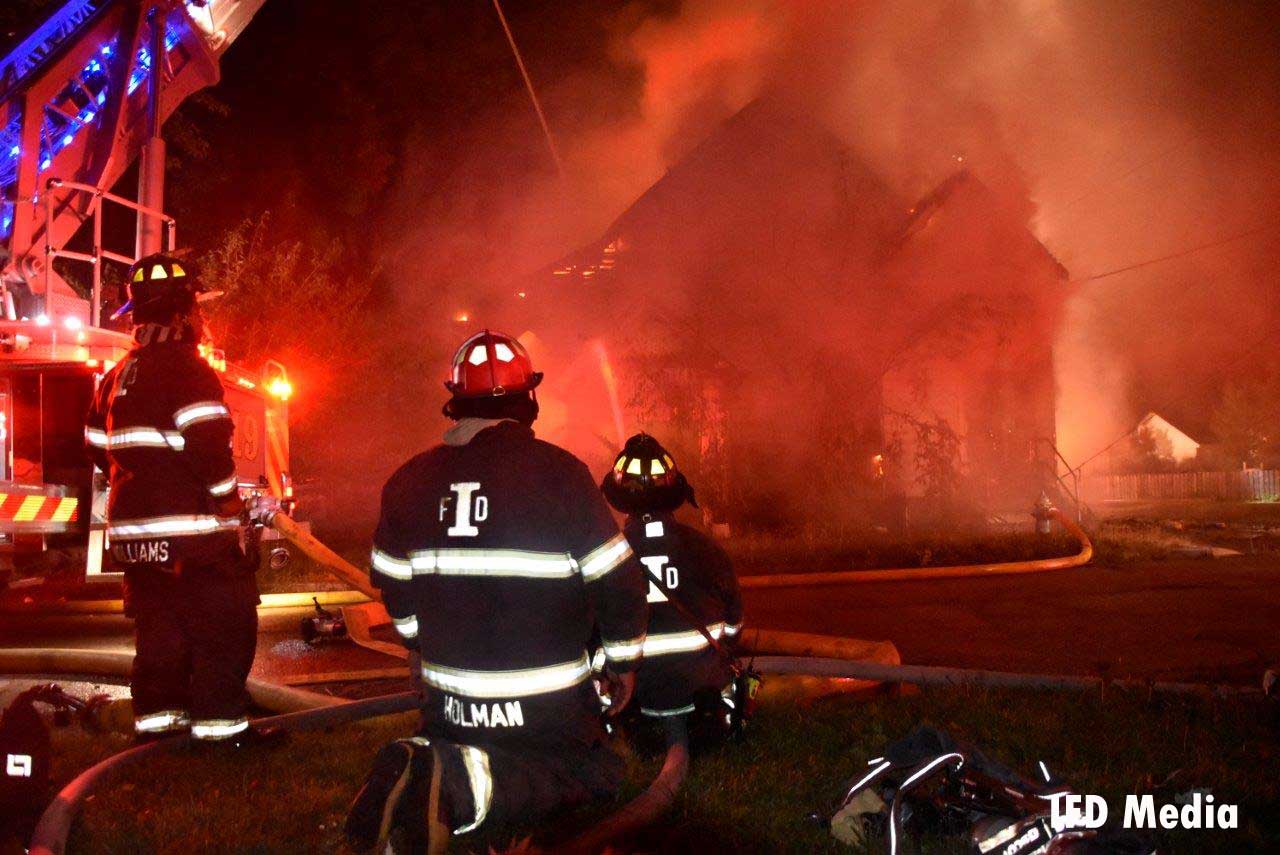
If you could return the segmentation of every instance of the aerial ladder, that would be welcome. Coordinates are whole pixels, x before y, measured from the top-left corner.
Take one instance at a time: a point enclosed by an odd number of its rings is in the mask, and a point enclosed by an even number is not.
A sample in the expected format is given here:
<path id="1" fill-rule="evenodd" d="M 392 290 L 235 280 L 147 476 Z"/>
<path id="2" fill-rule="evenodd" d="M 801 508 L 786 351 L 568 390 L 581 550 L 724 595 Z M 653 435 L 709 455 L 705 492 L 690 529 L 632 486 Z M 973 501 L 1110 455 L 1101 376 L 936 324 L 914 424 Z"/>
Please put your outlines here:
<path id="1" fill-rule="evenodd" d="M 188 96 L 218 81 L 220 59 L 266 0 L 68 0 L 0 59 L 0 252 L 0 279 L 6 319 L 73 315 L 95 328 L 101 319 L 93 316 L 101 296 L 101 259 L 131 261 L 124 253 L 106 253 L 100 245 L 101 210 L 105 201 L 133 207 L 139 215 L 138 251 L 156 251 L 174 239 L 172 220 L 162 216 L 164 146 L 158 130 L 165 120 Z M 60 275 L 52 262 L 59 256 L 92 264 L 93 291 L 85 298 Z M 138 202 L 111 195 L 110 189 L 139 156 L 143 159 Z M 89 220 L 97 221 L 95 245 L 89 253 L 64 254 L 69 241 Z"/>
<path id="2" fill-rule="evenodd" d="M 91 507 L 98 519 L 102 497 L 85 466 L 77 432 L 94 382 L 132 346 L 127 333 L 107 328 L 102 316 L 104 263 L 130 264 L 143 254 L 176 248 L 176 224 L 164 211 L 164 121 L 191 95 L 219 81 L 221 59 L 266 0 L 66 0 L 16 42 L 0 60 L 0 550 L 46 553 L 70 540 L 82 550 L 88 537 L 87 573 L 101 569 L 102 525 L 88 525 Z M 256 375 L 227 364 L 216 351 L 206 355 L 220 372 L 237 425 L 237 467 L 247 483 L 260 482 L 277 494 L 287 493 L 287 417 L 283 404 L 291 389 L 283 368 L 273 363 Z M 138 223 L 133 247 L 104 247 L 103 213 L 108 205 L 130 210 Z M 135 161 L 140 165 L 136 200 L 111 191 Z"/>

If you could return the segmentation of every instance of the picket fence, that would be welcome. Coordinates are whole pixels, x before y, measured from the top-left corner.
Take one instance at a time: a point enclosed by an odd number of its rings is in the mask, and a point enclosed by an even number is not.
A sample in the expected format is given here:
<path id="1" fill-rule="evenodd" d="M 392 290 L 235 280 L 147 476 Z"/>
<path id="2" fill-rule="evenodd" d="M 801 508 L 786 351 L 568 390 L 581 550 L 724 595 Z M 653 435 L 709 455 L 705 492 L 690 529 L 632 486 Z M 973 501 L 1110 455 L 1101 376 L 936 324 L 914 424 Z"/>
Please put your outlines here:
<path id="1" fill-rule="evenodd" d="M 1089 475 L 1084 478 L 1081 491 L 1085 500 L 1090 502 L 1204 498 L 1211 499 L 1245 501 L 1280 501 L 1280 470 L 1249 469 L 1223 472 L 1184 472 Z"/>

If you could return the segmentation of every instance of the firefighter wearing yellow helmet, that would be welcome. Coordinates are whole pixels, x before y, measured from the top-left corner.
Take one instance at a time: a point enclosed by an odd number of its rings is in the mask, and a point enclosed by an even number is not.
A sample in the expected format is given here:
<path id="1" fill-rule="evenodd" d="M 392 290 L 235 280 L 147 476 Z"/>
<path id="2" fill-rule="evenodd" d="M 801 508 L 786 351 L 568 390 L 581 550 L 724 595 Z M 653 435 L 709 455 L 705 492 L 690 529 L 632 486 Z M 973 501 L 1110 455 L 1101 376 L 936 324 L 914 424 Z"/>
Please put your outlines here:
<path id="1" fill-rule="evenodd" d="M 231 450 L 233 425 L 218 376 L 197 350 L 203 327 L 198 309 L 200 298 L 210 295 L 187 262 L 163 253 L 146 256 L 131 266 L 126 283 L 127 299 L 114 316 L 131 318 L 134 344 L 130 354 L 103 377 L 86 419 L 86 447 L 97 468 L 107 475 L 110 491 L 107 514 L 110 563 L 124 573 L 126 612 L 135 619 L 136 649 L 131 685 L 137 736 L 141 741 L 188 730 L 194 739 L 242 745 L 257 736 L 248 732 L 246 682 L 256 648 L 256 581 L 238 541 L 243 510 Z"/>
<path id="2" fill-rule="evenodd" d="M 623 531 L 648 573 L 649 624 L 643 648 L 644 660 L 637 679 L 636 700 L 641 715 L 655 721 L 693 717 L 692 737 L 720 736 L 741 722 L 747 699 L 735 697 L 732 651 L 741 630 L 743 611 L 738 583 L 729 557 L 714 540 L 676 519 L 676 511 L 687 502 L 696 507 L 693 490 L 670 453 L 653 437 L 643 433 L 631 437 L 600 484 L 608 503 L 627 516 Z"/>

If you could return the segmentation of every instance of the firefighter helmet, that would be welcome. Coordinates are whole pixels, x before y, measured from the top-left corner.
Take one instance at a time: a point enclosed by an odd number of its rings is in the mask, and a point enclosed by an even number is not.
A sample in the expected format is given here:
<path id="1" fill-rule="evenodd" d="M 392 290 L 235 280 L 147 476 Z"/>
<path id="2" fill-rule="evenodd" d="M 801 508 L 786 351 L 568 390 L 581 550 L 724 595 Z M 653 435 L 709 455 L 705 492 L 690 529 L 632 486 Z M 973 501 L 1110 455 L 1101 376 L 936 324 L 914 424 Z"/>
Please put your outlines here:
<path id="1" fill-rule="evenodd" d="M 628 514 L 673 511 L 686 501 L 697 507 L 693 490 L 671 456 L 656 439 L 643 432 L 630 438 L 615 460 L 613 467 L 604 477 L 601 488 L 607 500 L 616 510 Z"/>
<path id="2" fill-rule="evenodd" d="M 502 333 L 486 329 L 469 337 L 456 351 L 452 364 L 452 377 L 445 382 L 446 389 L 456 398 L 470 399 L 500 396 L 531 391 L 542 381 L 543 373 L 534 371 L 528 352 L 515 338 Z"/>
<path id="3" fill-rule="evenodd" d="M 132 313 L 136 322 L 152 321 L 165 322 L 174 315 L 189 312 L 197 302 L 219 296 L 223 293 L 211 291 L 202 284 L 189 264 L 165 253 L 154 253 L 139 259 L 129 269 L 125 285 L 126 300 L 112 316 L 113 320 Z"/>

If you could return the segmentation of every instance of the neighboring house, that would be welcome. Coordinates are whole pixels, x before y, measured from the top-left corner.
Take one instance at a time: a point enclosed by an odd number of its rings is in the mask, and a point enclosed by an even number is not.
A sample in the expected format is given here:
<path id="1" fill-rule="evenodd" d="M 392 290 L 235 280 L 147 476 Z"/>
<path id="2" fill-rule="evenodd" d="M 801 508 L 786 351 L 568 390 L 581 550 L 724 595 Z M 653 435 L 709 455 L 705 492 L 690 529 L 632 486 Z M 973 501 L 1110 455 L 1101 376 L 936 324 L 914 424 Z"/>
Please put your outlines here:
<path id="1" fill-rule="evenodd" d="M 1027 229 L 1027 211 L 1005 201 L 965 170 L 950 177 L 914 204 L 901 199 L 838 138 L 805 114 L 760 99 L 730 118 L 643 194 L 600 237 L 519 284 L 521 299 L 508 324 L 518 330 L 536 330 L 535 357 L 547 370 L 540 431 L 593 459 L 622 429 L 692 433 L 679 441 L 705 504 L 735 507 L 738 520 L 756 514 L 819 514 L 855 504 L 850 497 L 920 494 L 930 451 L 917 445 L 941 419 L 958 440 L 958 462 L 982 501 L 1021 508 L 1033 501 L 1051 464 L 1055 422 L 1052 341 L 1068 291 L 1067 273 Z M 661 396 L 671 418 L 658 424 L 645 404 Z"/>
<path id="2" fill-rule="evenodd" d="M 1147 431 L 1155 440 L 1156 448 L 1160 456 L 1180 464 L 1196 459 L 1202 444 L 1162 416 L 1153 411 L 1146 414 L 1138 423 L 1135 431 Z"/>

